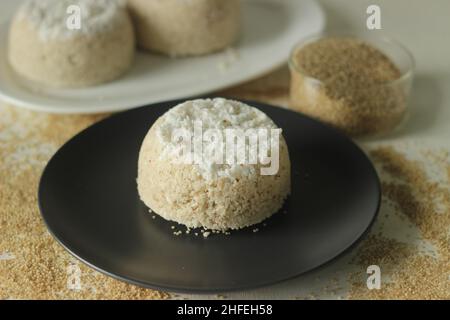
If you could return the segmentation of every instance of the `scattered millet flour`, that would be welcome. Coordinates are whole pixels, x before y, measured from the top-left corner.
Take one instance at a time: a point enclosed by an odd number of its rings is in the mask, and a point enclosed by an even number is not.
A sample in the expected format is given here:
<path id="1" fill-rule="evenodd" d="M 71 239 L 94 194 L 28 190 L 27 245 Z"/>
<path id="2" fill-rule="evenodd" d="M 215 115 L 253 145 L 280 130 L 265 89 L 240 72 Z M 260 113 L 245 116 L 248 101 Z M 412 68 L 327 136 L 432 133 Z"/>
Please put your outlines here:
<path id="1" fill-rule="evenodd" d="M 351 274 L 349 278 L 351 285 L 349 298 L 390 299 L 450 299 L 450 255 L 449 238 L 450 216 L 450 176 L 445 177 L 445 172 L 450 164 L 450 158 L 447 151 L 427 151 L 428 155 L 441 155 L 441 160 L 437 161 L 437 157 L 426 157 L 428 167 L 438 167 L 443 175 L 431 179 L 425 168 L 423 161 L 412 160 L 392 147 L 379 147 L 370 152 L 371 157 L 380 169 L 381 174 L 384 203 L 393 207 L 394 211 L 404 219 L 405 223 L 410 222 L 418 231 L 420 238 L 430 243 L 436 253 L 420 251 L 417 245 L 403 242 L 387 237 L 382 232 L 378 234 L 371 233 L 360 245 L 352 262 L 363 267 L 377 263 L 387 275 L 383 276 L 388 279 L 383 285 L 381 290 L 368 290 L 365 281 L 361 281 L 361 273 Z M 435 181 L 443 176 L 445 180 L 440 182 Z"/>
<path id="2" fill-rule="evenodd" d="M 353 38 L 339 37 L 329 37 L 312 42 L 294 51 L 291 61 L 291 107 L 295 110 L 302 112 L 336 127 L 353 136 L 363 136 L 384 133 L 395 128 L 405 116 L 406 108 L 406 96 L 402 84 L 386 85 L 400 78 L 401 74 L 399 70 L 390 59 L 377 49 L 362 41 Z"/>
<path id="3" fill-rule="evenodd" d="M 203 237 L 206 238 L 210 236 L 211 232 L 203 232 Z"/>
<path id="4" fill-rule="evenodd" d="M 234 48 L 230 47 L 222 53 L 222 56 L 220 61 L 217 66 L 219 71 L 223 74 L 227 73 L 240 58 L 240 56 L 239 51 Z"/>
<path id="5" fill-rule="evenodd" d="M 174 236 L 180 236 L 184 234 L 187 236 L 193 234 L 193 236 L 198 237 L 199 234 L 201 234 L 205 240 L 206 239 L 212 235 L 231 235 L 231 231 L 218 230 L 206 229 L 202 228 L 198 229 L 192 229 L 180 224 L 179 223 L 176 227 L 175 225 L 170 226 L 171 231 Z M 199 232 L 192 232 L 195 230 L 199 230 Z M 154 218 L 156 218 L 155 215 Z"/>
<path id="6" fill-rule="evenodd" d="M 50 235 L 41 219 L 37 203 L 37 187 L 42 170 L 56 149 L 75 134 L 89 125 L 104 117 L 104 115 L 88 116 L 67 116 L 43 114 L 1 106 L 0 111 L 0 253 L 10 252 L 14 254 L 14 259 L 0 260 L 0 300 L 7 299 L 167 299 L 169 294 L 141 288 L 121 282 L 97 272 L 81 263 L 75 262 L 80 268 L 82 287 L 80 291 L 68 290 L 67 285 L 68 278 L 67 267 L 74 263 L 72 258 Z"/>

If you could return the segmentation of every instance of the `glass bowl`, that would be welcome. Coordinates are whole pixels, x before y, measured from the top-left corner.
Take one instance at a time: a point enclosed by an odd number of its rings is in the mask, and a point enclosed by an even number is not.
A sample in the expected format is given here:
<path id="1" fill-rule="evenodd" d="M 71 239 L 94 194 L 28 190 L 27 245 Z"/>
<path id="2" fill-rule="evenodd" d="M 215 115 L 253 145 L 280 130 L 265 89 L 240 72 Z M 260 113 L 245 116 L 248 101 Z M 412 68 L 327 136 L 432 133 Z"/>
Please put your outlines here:
<path id="1" fill-rule="evenodd" d="M 290 108 L 303 113 L 335 127 L 354 137 L 373 137 L 388 133 L 399 127 L 404 122 L 408 114 L 407 103 L 412 84 L 415 64 L 412 54 L 402 45 L 396 41 L 384 36 L 368 35 L 336 34 L 325 34 L 311 37 L 304 40 L 295 46 L 291 53 L 289 61 L 291 73 L 290 102 Z M 340 54 L 332 55 L 328 49 L 326 54 L 314 54 L 310 52 L 304 60 L 309 59 L 308 66 L 319 66 L 324 77 L 314 77 L 302 67 L 305 61 L 301 61 L 299 54 L 305 47 L 321 40 L 331 38 L 341 41 L 347 39 L 359 40 L 377 49 L 389 59 L 394 66 L 390 80 L 370 81 L 372 69 L 352 66 L 352 59 L 346 59 L 345 77 L 339 72 L 333 73 L 333 68 L 338 63 L 342 68 L 342 49 Z M 364 61 L 363 57 L 358 57 L 359 62 Z M 373 72 L 382 72 L 375 68 Z M 328 74 L 327 69 L 331 70 Z"/>

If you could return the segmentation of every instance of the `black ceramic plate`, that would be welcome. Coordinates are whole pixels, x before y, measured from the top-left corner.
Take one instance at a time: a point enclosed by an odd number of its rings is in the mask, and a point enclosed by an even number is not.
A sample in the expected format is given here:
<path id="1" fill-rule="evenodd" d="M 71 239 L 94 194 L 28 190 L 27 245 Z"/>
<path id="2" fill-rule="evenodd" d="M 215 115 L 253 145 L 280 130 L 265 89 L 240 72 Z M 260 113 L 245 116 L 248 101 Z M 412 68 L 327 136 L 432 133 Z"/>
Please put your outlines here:
<path id="1" fill-rule="evenodd" d="M 42 215 L 50 231 L 59 242 L 76 257 L 97 270 L 114 277 L 137 285 L 170 291 L 200 293 L 236 290 L 271 284 L 297 276 L 330 261 L 348 249 L 361 238 L 373 221 L 378 211 L 380 200 L 379 180 L 372 165 L 363 152 L 350 140 L 336 131 L 297 113 L 259 103 L 249 103 L 269 115 L 282 129 L 288 145 L 292 166 L 292 194 L 281 211 L 266 221 L 266 226 L 259 226 L 259 233 L 250 228 L 227 235 L 213 235 L 205 239 L 192 235 L 175 236 L 171 228 L 174 224 L 159 218 L 154 219 L 138 197 L 136 182 L 138 153 L 144 137 L 156 119 L 178 103 L 173 101 L 153 105 L 118 114 L 96 124 L 79 134 L 59 150 L 46 167 L 40 183 L 39 199 Z"/>

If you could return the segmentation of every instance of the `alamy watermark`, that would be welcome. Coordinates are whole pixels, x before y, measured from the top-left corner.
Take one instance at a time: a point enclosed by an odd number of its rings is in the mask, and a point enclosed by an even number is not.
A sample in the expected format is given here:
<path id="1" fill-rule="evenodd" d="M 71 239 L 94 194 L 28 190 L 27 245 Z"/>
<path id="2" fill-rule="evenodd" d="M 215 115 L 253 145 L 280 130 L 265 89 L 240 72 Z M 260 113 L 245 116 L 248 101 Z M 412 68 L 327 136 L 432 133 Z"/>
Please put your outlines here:
<path id="1" fill-rule="evenodd" d="M 66 12 L 68 16 L 66 22 L 66 27 L 70 30 L 80 30 L 82 27 L 81 11 L 81 7 L 77 5 L 71 5 L 67 8 Z"/>
<path id="2" fill-rule="evenodd" d="M 372 290 L 376 289 L 377 290 L 381 289 L 381 268 L 377 265 L 371 265 L 367 268 L 366 273 L 369 275 L 366 282 L 368 290 Z"/>
<path id="3" fill-rule="evenodd" d="M 67 267 L 67 289 L 75 291 L 79 291 L 82 289 L 81 282 L 81 270 L 78 264 L 76 263 L 70 263 Z"/>
<path id="4" fill-rule="evenodd" d="M 172 130 L 171 142 L 172 146 L 176 146 L 173 150 L 173 162 L 180 164 L 213 165 L 260 165 L 260 175 L 276 175 L 279 170 L 280 144 L 281 129 L 256 128 L 242 129 L 233 128 L 221 129 L 214 129 L 210 128 L 205 130 L 202 121 L 195 121 L 192 129 L 181 128 Z"/>
<path id="5" fill-rule="evenodd" d="M 371 5 L 367 7 L 366 12 L 369 15 L 366 21 L 366 25 L 368 30 L 378 30 L 382 29 L 381 22 L 381 10 L 380 6 L 376 5 Z"/>

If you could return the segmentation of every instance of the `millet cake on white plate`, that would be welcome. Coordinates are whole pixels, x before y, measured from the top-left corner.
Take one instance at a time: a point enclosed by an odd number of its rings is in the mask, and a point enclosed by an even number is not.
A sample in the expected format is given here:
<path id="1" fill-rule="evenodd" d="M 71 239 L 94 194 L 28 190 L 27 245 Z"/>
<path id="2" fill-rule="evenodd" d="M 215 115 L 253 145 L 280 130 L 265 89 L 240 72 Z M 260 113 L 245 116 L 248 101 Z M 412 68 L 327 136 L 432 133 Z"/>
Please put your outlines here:
<path id="1" fill-rule="evenodd" d="M 191 56 L 207 54 L 224 49 L 232 45 L 237 38 L 240 30 L 240 0 L 128 0 L 129 6 L 135 25 L 138 43 L 141 48 L 173 56 Z"/>
<path id="2" fill-rule="evenodd" d="M 75 87 L 85 87 L 111 81 L 123 75 L 131 66 L 135 51 L 135 36 L 131 19 L 127 10 L 125 1 L 119 0 L 27 0 L 19 9 L 12 22 L 9 35 L 9 61 L 14 70 L 25 79 L 52 87 L 68 88 Z M 80 12 L 72 11 L 75 15 L 79 13 L 80 28 L 75 24 L 71 24 L 71 15 L 67 13 L 70 6 L 75 6 L 79 8 Z"/>
<path id="3" fill-rule="evenodd" d="M 211 144 L 205 144 L 202 151 L 205 156 L 201 162 L 190 163 L 182 161 L 179 142 L 173 141 L 174 131 L 180 129 L 194 133 L 196 125 L 201 121 L 203 132 L 214 129 L 221 133 L 229 129 L 259 129 L 280 131 L 271 119 L 261 111 L 240 102 L 218 98 L 214 99 L 188 101 L 171 109 L 154 123 L 143 142 L 139 156 L 137 184 L 141 199 L 153 211 L 167 220 L 177 222 L 191 228 L 203 227 L 207 229 L 224 231 L 231 229 L 240 229 L 260 222 L 277 212 L 282 206 L 290 191 L 290 163 L 287 145 L 281 133 L 277 141 L 279 147 L 279 166 L 274 174 L 264 175 L 261 170 L 265 165 L 259 161 L 255 164 L 225 163 L 221 164 L 214 161 L 212 148 L 218 140 L 202 138 Z M 197 156 L 199 152 L 195 151 L 189 155 Z M 270 141 L 270 138 L 262 141 Z"/>

